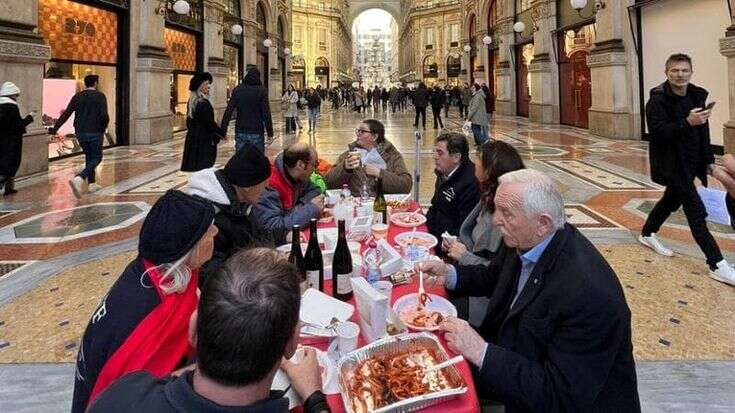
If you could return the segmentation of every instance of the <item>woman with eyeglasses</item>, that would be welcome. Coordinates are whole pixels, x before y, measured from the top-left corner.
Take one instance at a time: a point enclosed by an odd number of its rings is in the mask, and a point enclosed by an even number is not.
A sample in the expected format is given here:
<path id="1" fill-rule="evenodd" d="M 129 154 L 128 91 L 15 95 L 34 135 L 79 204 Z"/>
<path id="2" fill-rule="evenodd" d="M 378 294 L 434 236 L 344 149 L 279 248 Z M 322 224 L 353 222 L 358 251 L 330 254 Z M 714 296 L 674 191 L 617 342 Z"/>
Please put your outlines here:
<path id="1" fill-rule="evenodd" d="M 384 193 L 410 193 L 412 186 L 412 177 L 406 167 L 402 156 L 392 143 L 385 139 L 385 127 L 380 121 L 373 119 L 366 119 L 359 124 L 355 131 L 356 140 L 348 145 L 348 149 L 340 155 L 333 168 L 326 174 L 325 179 L 329 189 L 338 189 L 347 184 L 353 196 L 359 196 L 364 183 L 370 195 L 375 197 L 377 179 L 381 177 Z"/>

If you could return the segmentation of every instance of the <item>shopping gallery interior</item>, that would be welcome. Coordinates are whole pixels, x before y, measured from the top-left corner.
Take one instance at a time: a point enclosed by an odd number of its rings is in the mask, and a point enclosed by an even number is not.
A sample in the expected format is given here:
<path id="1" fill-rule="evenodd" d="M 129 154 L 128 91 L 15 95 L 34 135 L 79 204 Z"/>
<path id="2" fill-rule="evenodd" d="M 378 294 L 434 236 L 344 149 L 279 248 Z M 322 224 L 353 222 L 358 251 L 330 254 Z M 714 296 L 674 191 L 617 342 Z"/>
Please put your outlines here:
<path id="1" fill-rule="evenodd" d="M 340 166 L 341 157 L 363 132 L 365 118 L 378 120 L 384 127 L 384 139 L 395 147 L 413 183 L 396 204 L 414 204 L 423 219 L 441 194 L 437 188 L 452 176 L 438 172 L 437 138 L 449 132 L 465 136 L 471 161 L 479 165 L 485 140 L 509 144 L 522 158 L 525 167 L 541 171 L 561 194 L 566 222 L 585 236 L 613 270 L 629 311 L 636 384 L 642 412 L 725 412 L 735 410 L 735 286 L 712 277 L 710 266 L 692 233 L 692 218 L 678 207 L 656 233 L 658 245 L 674 254 L 667 256 L 639 239 L 648 218 L 668 187 L 651 176 L 652 139 L 668 139 L 654 132 L 649 103 L 657 91 L 672 91 L 669 55 L 687 54 L 692 83 L 707 92 L 708 144 L 697 149 L 714 155 L 714 168 L 724 168 L 723 156 L 735 152 L 735 0 L 0 0 L 0 108 L 11 106 L 26 121 L 18 134 L 20 163 L 4 179 L 5 195 L 0 195 L 0 412 L 69 412 L 79 374 L 83 335 L 105 305 L 100 306 L 128 264 L 139 255 L 139 234 L 149 209 L 170 189 L 186 192 L 193 172 L 182 170 L 182 157 L 195 136 L 192 99 L 206 99 L 218 125 L 246 75 L 257 68 L 263 105 L 271 111 L 268 120 L 260 119 L 265 155 L 274 162 L 285 149 L 298 142 L 309 144 L 319 156 L 316 174 Z M 73 97 L 88 88 L 84 78 L 97 75 L 96 90 L 104 94 L 109 121 L 100 136 L 102 161 L 93 169 L 97 181 L 84 175 L 92 147 L 74 117 L 58 123 Z M 707 187 L 712 191 L 699 193 L 708 214 L 706 225 L 724 258 L 735 266 L 735 230 L 722 216 L 727 183 L 710 175 Z M 504 411 L 501 403 L 487 402 L 465 374 L 465 392 L 444 404 L 415 405 L 433 411 Z M 236 114 L 213 143 L 216 152 L 207 167 L 223 168 L 237 151 L 239 117 L 253 116 L 248 110 Z M 354 411 L 338 364 L 340 354 L 332 362 L 337 384 L 323 389 L 332 411 Z M 596 411 L 600 406 L 567 408 L 506 404 L 506 411 Z M 0 149 L 7 152 L 14 133 L 0 110 Z M 420 88 L 427 87 L 425 122 L 417 122 Z M 202 71 L 208 87 L 204 96 L 196 80 Z M 89 181 L 75 188 L 75 179 Z"/>

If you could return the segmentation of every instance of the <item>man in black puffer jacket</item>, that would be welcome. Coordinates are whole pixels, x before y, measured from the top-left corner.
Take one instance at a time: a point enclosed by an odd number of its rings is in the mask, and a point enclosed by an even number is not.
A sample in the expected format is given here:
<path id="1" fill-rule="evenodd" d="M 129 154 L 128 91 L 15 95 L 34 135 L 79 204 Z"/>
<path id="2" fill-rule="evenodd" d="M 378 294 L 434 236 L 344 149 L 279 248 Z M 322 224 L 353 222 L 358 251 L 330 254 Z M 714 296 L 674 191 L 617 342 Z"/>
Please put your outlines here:
<path id="1" fill-rule="evenodd" d="M 255 67 L 250 67 L 242 83 L 235 88 L 222 118 L 221 127 L 226 132 L 233 112 L 236 111 L 236 123 L 235 127 L 236 151 L 247 143 L 251 144 L 264 152 L 265 148 L 264 132 L 266 131 L 270 140 L 274 134 L 270 109 L 268 101 L 268 94 L 261 82 L 259 70 Z"/>
<path id="2" fill-rule="evenodd" d="M 439 135 L 436 140 L 434 157 L 437 175 L 434 194 L 427 215 L 427 225 L 430 233 L 439 239 L 445 231 L 455 236 L 459 234 L 460 227 L 464 219 L 480 201 L 480 186 L 475 174 L 475 167 L 469 158 L 469 146 L 464 135 L 454 132 L 447 132 Z"/>
<path id="3" fill-rule="evenodd" d="M 413 99 L 413 104 L 415 108 L 415 118 L 414 127 L 418 129 L 419 116 L 421 116 L 422 122 L 422 129 L 425 129 L 426 117 L 426 107 L 428 106 L 430 93 L 425 84 L 421 82 L 416 90 L 414 91 L 412 99 Z"/>

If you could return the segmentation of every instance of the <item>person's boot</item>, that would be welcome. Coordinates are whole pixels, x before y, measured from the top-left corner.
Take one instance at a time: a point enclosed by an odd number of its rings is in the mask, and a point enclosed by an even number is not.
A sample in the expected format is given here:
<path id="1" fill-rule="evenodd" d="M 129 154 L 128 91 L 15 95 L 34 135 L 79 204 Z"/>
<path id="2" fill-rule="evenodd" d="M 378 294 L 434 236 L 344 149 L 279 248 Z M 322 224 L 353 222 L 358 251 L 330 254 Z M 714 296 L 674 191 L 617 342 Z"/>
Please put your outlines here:
<path id="1" fill-rule="evenodd" d="M 14 194 L 18 192 L 14 187 L 14 178 L 15 177 L 11 176 L 5 178 L 4 187 L 4 194 L 5 196 Z"/>

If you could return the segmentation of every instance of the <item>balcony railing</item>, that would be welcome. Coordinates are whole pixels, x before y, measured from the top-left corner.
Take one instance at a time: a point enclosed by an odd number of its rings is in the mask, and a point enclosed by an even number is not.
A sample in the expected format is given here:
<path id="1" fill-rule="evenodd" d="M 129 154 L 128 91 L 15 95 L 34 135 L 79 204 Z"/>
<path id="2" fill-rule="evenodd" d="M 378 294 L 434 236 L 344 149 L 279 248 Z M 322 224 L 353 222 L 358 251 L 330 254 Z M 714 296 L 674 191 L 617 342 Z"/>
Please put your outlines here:
<path id="1" fill-rule="evenodd" d="M 460 0 L 445 0 L 423 5 L 415 6 L 409 9 L 409 14 L 416 12 L 434 9 L 436 8 L 447 7 L 451 6 L 460 5 Z"/>

